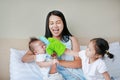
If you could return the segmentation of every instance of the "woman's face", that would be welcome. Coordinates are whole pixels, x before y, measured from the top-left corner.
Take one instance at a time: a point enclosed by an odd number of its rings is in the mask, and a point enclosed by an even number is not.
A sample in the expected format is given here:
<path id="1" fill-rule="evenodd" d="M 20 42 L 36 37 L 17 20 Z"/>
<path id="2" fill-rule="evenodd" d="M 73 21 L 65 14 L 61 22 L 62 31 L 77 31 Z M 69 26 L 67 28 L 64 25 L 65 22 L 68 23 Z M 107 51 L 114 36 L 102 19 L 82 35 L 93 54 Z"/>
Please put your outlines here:
<path id="1" fill-rule="evenodd" d="M 64 27 L 62 19 L 60 17 L 53 15 L 51 15 L 49 19 L 49 28 L 51 32 L 53 37 L 60 37 Z"/>

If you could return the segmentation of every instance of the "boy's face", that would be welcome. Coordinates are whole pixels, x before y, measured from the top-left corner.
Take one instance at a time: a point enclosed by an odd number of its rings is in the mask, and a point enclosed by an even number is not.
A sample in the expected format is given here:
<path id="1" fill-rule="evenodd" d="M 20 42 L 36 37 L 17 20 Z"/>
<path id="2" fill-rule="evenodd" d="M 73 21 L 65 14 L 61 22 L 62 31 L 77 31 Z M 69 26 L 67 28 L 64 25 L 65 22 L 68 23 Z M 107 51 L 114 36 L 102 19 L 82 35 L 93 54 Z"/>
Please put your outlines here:
<path id="1" fill-rule="evenodd" d="M 35 54 L 39 54 L 37 53 L 41 54 L 45 53 L 45 44 L 43 42 L 39 41 L 34 41 L 36 42 L 33 42 L 30 44 L 32 48 L 33 49 Z"/>

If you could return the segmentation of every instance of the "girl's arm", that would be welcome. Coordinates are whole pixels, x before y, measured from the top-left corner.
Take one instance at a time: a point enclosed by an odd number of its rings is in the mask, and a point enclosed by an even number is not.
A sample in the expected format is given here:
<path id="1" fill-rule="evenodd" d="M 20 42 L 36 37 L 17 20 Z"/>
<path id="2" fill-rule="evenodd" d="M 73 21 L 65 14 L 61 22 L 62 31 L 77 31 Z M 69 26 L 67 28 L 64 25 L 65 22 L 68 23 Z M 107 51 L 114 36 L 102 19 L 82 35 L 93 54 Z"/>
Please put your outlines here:
<path id="1" fill-rule="evenodd" d="M 81 63 L 81 59 L 78 57 L 74 57 L 74 61 L 71 61 L 59 60 L 59 64 L 62 66 L 69 68 L 81 68 L 82 67 Z M 80 51 L 80 46 L 77 39 L 73 36 L 71 37 L 70 38 L 72 42 L 72 50 L 78 52 Z"/>
<path id="2" fill-rule="evenodd" d="M 70 55 L 79 57 L 79 53 L 78 55 L 79 52 L 74 51 L 66 48 L 65 52 L 63 53 Z"/>
<path id="3" fill-rule="evenodd" d="M 34 61 L 34 58 L 35 56 L 30 50 L 28 51 L 27 52 L 22 58 L 22 62 L 30 62 Z"/>
<path id="4" fill-rule="evenodd" d="M 106 80 L 112 80 L 110 78 L 110 74 L 109 76 L 108 72 L 103 72 L 105 73 L 102 73 L 105 79 Z"/>

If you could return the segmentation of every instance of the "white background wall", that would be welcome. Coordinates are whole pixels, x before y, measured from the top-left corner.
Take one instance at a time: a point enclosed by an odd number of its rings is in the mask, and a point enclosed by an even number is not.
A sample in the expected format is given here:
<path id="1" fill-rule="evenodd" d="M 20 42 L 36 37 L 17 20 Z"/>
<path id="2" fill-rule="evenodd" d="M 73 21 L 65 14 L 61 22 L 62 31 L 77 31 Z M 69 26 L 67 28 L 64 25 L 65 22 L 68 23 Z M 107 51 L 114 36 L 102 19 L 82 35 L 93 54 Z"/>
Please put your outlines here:
<path id="1" fill-rule="evenodd" d="M 45 23 L 46 17 L 49 11 L 54 10 L 59 10 L 63 12 L 66 18 L 66 19 L 68 26 L 69 29 L 72 34 L 80 38 L 83 37 L 87 38 L 98 37 L 112 38 L 113 37 L 120 37 L 120 0 L 0 0 L 0 38 L 20 38 L 27 39 L 32 36 L 37 36 L 44 35 L 45 29 Z"/>

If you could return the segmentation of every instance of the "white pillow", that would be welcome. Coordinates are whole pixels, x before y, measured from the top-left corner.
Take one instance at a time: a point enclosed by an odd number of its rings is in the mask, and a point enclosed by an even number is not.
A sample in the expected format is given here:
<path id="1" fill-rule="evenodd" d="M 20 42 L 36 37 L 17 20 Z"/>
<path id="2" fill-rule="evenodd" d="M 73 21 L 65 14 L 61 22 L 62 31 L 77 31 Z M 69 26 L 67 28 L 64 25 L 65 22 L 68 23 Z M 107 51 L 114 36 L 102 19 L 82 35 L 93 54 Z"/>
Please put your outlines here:
<path id="1" fill-rule="evenodd" d="M 85 45 L 81 45 L 80 48 L 80 50 L 84 50 L 88 47 Z"/>
<path id="2" fill-rule="evenodd" d="M 41 74 L 38 68 L 40 68 L 34 63 L 36 62 L 27 63 L 23 63 L 21 60 L 22 56 L 27 52 L 24 50 L 19 50 L 11 48 L 10 51 L 10 80 L 42 80 L 41 77 L 41 75 L 39 74 Z"/>
<path id="3" fill-rule="evenodd" d="M 110 43 L 109 46 L 110 46 L 109 51 L 111 53 L 114 55 L 114 59 L 112 59 L 112 60 L 108 58 L 106 59 L 105 60 L 106 64 L 108 68 L 108 70 L 111 76 L 112 76 L 116 79 L 118 80 L 118 76 L 120 79 L 120 69 L 119 71 L 120 67 L 120 43 L 118 42 L 112 42 L 114 43 Z"/>

